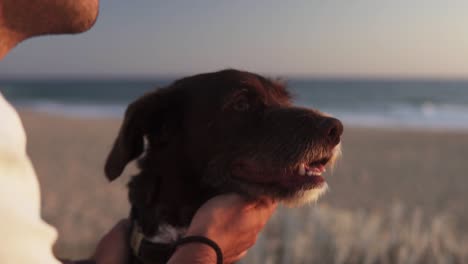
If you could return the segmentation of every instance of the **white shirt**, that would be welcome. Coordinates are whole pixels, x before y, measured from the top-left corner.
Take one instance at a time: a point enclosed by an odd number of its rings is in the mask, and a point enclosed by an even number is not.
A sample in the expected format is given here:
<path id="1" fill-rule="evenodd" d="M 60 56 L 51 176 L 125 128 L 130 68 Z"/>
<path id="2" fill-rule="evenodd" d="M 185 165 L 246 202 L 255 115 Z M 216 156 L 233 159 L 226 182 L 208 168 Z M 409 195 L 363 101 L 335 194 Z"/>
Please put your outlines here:
<path id="1" fill-rule="evenodd" d="M 55 229 L 43 221 L 40 216 L 40 192 L 38 182 L 32 165 L 26 153 L 26 136 L 20 119 L 16 111 L 3 97 L 0 92 L 0 264 L 17 264 L 28 263 L 54 264 L 61 263 L 53 257 L 52 247 L 57 237 L 57 233 Z"/>

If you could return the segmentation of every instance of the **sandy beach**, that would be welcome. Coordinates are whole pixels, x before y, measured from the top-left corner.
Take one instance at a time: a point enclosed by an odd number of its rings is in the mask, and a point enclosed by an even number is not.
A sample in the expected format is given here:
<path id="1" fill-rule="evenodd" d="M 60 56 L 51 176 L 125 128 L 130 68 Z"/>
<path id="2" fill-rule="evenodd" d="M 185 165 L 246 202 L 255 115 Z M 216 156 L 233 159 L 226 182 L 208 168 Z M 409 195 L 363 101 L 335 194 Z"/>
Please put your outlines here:
<path id="1" fill-rule="evenodd" d="M 333 173 L 327 173 L 326 177 L 330 186 L 330 192 L 323 197 L 317 206 L 350 212 L 369 212 L 383 214 L 398 205 L 410 211 L 417 210 L 423 214 L 423 222 L 439 214 L 447 215 L 453 225 L 463 237 L 467 237 L 468 230 L 461 225 L 468 221 L 468 208 L 466 204 L 468 184 L 468 133 L 460 132 L 432 132 L 417 130 L 392 130 L 345 127 L 343 142 L 343 156 Z M 127 200 L 125 184 L 129 179 L 132 168 L 116 182 L 108 183 L 104 176 L 103 169 L 104 161 L 120 125 L 120 119 L 87 119 L 57 116 L 27 111 L 20 112 L 28 137 L 28 151 L 38 175 L 42 193 L 42 216 L 59 230 L 59 239 L 55 249 L 56 254 L 62 257 L 84 257 L 90 254 L 98 238 L 118 220 L 127 216 L 129 207 Z M 280 212 L 299 212 L 306 209 L 285 209 Z"/>

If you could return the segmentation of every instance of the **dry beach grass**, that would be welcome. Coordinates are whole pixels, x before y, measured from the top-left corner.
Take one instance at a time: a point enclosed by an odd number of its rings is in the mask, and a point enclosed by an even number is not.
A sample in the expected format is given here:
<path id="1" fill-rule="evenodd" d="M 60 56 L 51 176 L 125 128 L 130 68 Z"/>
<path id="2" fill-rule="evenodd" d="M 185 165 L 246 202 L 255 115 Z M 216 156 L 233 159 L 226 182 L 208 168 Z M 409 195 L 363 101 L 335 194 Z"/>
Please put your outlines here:
<path id="1" fill-rule="evenodd" d="M 468 229 L 464 224 L 468 222 L 467 190 L 468 186 L 468 133 L 458 132 L 439 132 L 354 128 L 346 127 L 343 145 L 344 155 L 333 174 L 327 176 L 331 189 L 318 204 L 297 209 L 281 208 L 268 225 L 256 246 L 244 263 L 468 263 Z M 72 118 L 22 111 L 21 115 L 28 135 L 28 150 L 40 180 L 42 195 L 43 217 L 59 230 L 59 239 L 55 249 L 56 254 L 63 257 L 82 257 L 89 255 L 97 239 L 118 220 L 126 216 L 128 212 L 125 184 L 129 177 L 124 177 L 109 185 L 103 174 L 104 161 L 120 124 L 120 120 Z"/>

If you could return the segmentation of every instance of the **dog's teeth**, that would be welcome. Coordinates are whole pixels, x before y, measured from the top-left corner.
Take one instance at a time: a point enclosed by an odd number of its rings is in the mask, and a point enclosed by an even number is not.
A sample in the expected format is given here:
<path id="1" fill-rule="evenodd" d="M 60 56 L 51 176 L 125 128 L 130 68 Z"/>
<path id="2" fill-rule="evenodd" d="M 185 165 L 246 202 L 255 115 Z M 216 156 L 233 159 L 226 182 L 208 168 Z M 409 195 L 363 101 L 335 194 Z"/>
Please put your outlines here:
<path id="1" fill-rule="evenodd" d="M 312 176 L 313 174 L 313 172 L 309 170 L 308 169 L 307 174 L 308 176 Z"/>
<path id="2" fill-rule="evenodd" d="M 304 163 L 301 163 L 299 167 L 298 173 L 300 174 L 298 175 L 304 176 L 306 172 L 305 165 Z"/>

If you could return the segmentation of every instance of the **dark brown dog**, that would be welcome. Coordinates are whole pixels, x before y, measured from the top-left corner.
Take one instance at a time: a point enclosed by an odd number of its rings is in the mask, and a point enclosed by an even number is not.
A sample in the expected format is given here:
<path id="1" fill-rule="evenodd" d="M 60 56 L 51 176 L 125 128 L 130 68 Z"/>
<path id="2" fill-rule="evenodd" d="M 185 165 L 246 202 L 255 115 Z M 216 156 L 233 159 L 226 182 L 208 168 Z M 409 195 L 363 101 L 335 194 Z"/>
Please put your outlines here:
<path id="1" fill-rule="evenodd" d="M 122 127 L 108 158 L 105 169 L 108 179 L 113 180 L 121 174 L 126 164 L 139 157 L 140 173 L 134 176 L 129 184 L 129 196 L 137 226 L 133 238 L 133 247 L 137 255 L 152 255 L 147 253 L 141 254 L 140 249 L 150 243 L 170 244 L 182 236 L 196 210 L 207 200 L 220 193 L 235 192 L 252 197 L 267 195 L 288 204 L 299 204 L 316 199 L 328 188 L 321 174 L 339 155 L 340 137 L 343 131 L 341 122 L 318 111 L 293 106 L 289 94 L 283 85 L 255 74 L 234 70 L 225 70 L 213 73 L 202 74 L 178 80 L 169 87 L 156 90 L 135 101 L 128 107 Z M 145 262 L 156 263 L 155 258 L 164 258 L 155 252 L 154 256 L 139 256 Z M 145 235 L 143 240 L 138 231 Z"/>

